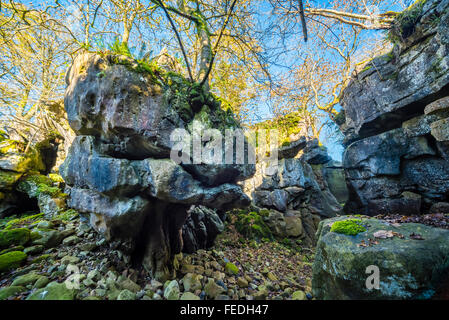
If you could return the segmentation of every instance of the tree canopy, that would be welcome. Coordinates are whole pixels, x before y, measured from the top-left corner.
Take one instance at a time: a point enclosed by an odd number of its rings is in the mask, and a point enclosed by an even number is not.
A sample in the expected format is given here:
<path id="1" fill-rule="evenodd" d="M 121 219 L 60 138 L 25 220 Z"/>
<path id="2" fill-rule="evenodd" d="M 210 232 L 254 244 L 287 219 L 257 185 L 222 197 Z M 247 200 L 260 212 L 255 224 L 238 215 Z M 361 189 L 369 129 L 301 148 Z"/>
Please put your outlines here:
<path id="1" fill-rule="evenodd" d="M 65 86 L 64 75 L 73 58 L 82 50 L 96 51 L 115 50 L 150 63 L 165 53 L 179 61 L 183 75 L 193 83 L 199 83 L 219 97 L 224 108 L 231 110 L 242 123 L 250 125 L 269 119 L 278 119 L 294 113 L 293 126 L 301 126 L 302 133 L 325 140 L 335 129 L 334 123 L 341 109 L 339 103 L 341 94 L 354 72 L 359 72 L 374 55 L 391 50 L 392 44 L 387 40 L 385 31 L 391 28 L 396 14 L 411 5 L 410 1 L 372 0 L 338 1 L 266 0 L 262 1 L 244 0 L 51 0 L 28 3 L 10 0 L 0 0 L 0 40 L 2 44 L 0 62 L 0 87 L 1 119 L 6 123 L 13 120 L 24 126 L 36 126 L 48 130 L 64 130 L 56 124 L 63 123 L 64 110 L 55 111 L 55 106 L 62 110 L 62 100 Z"/>

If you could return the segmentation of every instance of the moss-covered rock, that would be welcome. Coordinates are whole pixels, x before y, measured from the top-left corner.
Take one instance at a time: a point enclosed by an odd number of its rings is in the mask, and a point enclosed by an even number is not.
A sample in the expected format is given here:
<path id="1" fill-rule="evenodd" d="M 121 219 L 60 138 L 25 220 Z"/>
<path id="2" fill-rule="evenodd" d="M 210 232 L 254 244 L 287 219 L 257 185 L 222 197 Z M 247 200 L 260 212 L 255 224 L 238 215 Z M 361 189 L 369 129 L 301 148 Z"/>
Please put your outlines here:
<path id="1" fill-rule="evenodd" d="M 46 217 L 50 218 L 58 214 L 62 211 L 66 209 L 66 202 L 67 194 L 63 193 L 59 186 L 61 182 L 55 181 L 49 177 L 39 174 L 34 174 L 34 173 L 26 176 L 21 179 L 18 184 L 17 189 L 22 192 L 26 193 L 31 198 L 36 198 L 38 201 L 38 205 L 41 211 Z"/>
<path id="2" fill-rule="evenodd" d="M 261 239 L 265 238 L 272 239 L 273 237 L 270 229 L 264 221 L 263 216 L 255 211 L 247 212 L 244 210 L 238 210 L 237 220 L 235 224 L 237 231 L 247 238 L 251 239 L 255 238 L 257 239 Z"/>
<path id="3" fill-rule="evenodd" d="M 238 267 L 234 264 L 230 262 L 227 262 L 225 266 L 225 269 L 228 274 L 232 275 L 236 275 L 240 272 L 239 271 Z"/>
<path id="4" fill-rule="evenodd" d="M 22 292 L 27 291 L 25 290 L 27 289 L 22 286 L 9 286 L 0 289 L 0 300 L 5 300 L 10 297 L 14 296 Z"/>
<path id="5" fill-rule="evenodd" d="M 4 249 L 9 247 L 12 246 L 22 246 L 27 243 L 30 239 L 30 230 L 29 230 L 25 228 L 18 228 L 16 229 L 6 230 L 0 231 L 0 249 Z"/>
<path id="6" fill-rule="evenodd" d="M 32 242 L 33 245 L 42 245 L 46 248 L 51 248 L 57 246 L 61 243 L 64 238 L 70 235 L 66 232 L 61 232 L 57 230 L 55 230 L 49 229 L 51 230 L 36 229 L 35 232 L 37 232 L 40 236 L 41 237 L 37 239 Z"/>
<path id="7" fill-rule="evenodd" d="M 30 284 L 33 284 L 42 276 L 34 272 L 30 272 L 30 273 L 20 276 L 13 280 L 12 286 L 26 286 Z"/>
<path id="8" fill-rule="evenodd" d="M 22 217 L 9 220 L 6 224 L 4 229 L 6 230 L 10 230 L 12 229 L 28 227 L 30 225 L 39 221 L 42 219 L 43 215 L 42 213 L 38 213 L 40 214 L 26 215 L 22 216 Z"/>
<path id="9" fill-rule="evenodd" d="M 307 300 L 306 293 L 305 295 L 304 291 L 299 290 L 294 292 L 293 292 L 292 296 L 292 300 Z"/>
<path id="10" fill-rule="evenodd" d="M 76 296 L 77 290 L 73 289 L 69 289 L 65 283 L 50 282 L 45 288 L 38 289 L 27 297 L 27 300 L 74 300 Z"/>
<path id="11" fill-rule="evenodd" d="M 21 179 L 18 185 L 18 190 L 27 194 L 31 197 L 37 198 L 41 194 L 45 194 L 56 197 L 62 197 L 62 193 L 60 189 L 53 185 L 53 180 L 46 176 L 39 174 L 30 174 Z"/>
<path id="12" fill-rule="evenodd" d="M 18 173 L 23 173 L 27 172 L 31 170 L 41 171 L 45 170 L 45 165 L 43 162 L 39 149 L 33 146 L 29 146 L 27 147 L 25 143 L 19 141 L 8 139 L 6 139 L 0 142 L 0 169 L 4 170 L 11 171 Z"/>
<path id="13" fill-rule="evenodd" d="M 5 171 L 0 171 L 0 189 L 5 190 L 11 190 L 21 177 L 22 175 L 21 173 Z"/>
<path id="14" fill-rule="evenodd" d="M 44 288 L 50 281 L 47 277 L 43 276 L 40 276 L 36 281 L 33 286 L 33 289 L 37 289 Z"/>
<path id="15" fill-rule="evenodd" d="M 0 250 L 0 255 L 10 252 L 15 251 L 24 251 L 24 247 L 22 246 L 15 246 L 8 248 L 1 251 Z"/>
<path id="16" fill-rule="evenodd" d="M 27 256 L 24 252 L 18 251 L 12 251 L 14 252 L 9 252 L 0 256 L 0 272 L 2 272 L 14 269 L 18 267 L 26 260 Z"/>
<path id="17" fill-rule="evenodd" d="M 50 259 L 54 256 L 51 254 L 43 254 L 36 258 L 31 261 L 31 264 L 38 263 L 39 263 L 46 260 Z"/>

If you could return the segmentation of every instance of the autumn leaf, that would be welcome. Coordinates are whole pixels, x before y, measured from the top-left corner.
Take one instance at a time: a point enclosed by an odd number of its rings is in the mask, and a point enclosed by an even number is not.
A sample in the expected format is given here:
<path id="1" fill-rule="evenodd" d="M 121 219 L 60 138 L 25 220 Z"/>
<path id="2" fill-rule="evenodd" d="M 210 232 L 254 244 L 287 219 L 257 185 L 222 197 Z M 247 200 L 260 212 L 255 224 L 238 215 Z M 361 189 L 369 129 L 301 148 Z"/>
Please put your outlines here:
<path id="1" fill-rule="evenodd" d="M 404 239 L 404 235 L 401 234 L 397 232 L 392 232 L 393 235 L 400 238 L 400 239 Z"/>
<path id="2" fill-rule="evenodd" d="M 412 233 L 410 235 L 410 239 L 419 240 L 424 240 L 424 239 L 420 234 Z"/>

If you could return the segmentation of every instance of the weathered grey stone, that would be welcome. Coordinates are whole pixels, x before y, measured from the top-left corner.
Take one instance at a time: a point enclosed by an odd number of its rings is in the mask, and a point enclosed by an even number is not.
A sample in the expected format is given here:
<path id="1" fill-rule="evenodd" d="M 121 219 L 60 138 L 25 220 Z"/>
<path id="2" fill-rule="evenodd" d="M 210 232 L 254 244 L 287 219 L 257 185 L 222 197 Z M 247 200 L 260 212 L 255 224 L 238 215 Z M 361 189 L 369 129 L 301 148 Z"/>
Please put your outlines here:
<path id="1" fill-rule="evenodd" d="M 286 146 L 281 146 L 278 150 L 278 157 L 279 159 L 288 158 L 295 158 L 299 151 L 306 147 L 307 143 L 306 137 L 302 136 L 298 138 L 298 139 L 291 142 Z"/>
<path id="2" fill-rule="evenodd" d="M 432 136 L 434 136 L 437 141 L 449 141 L 449 118 L 448 118 L 436 121 L 431 124 L 431 132 Z"/>
<path id="3" fill-rule="evenodd" d="M 426 114 L 431 114 L 440 113 L 441 111 L 445 111 L 449 109 L 449 97 L 444 97 L 429 104 L 425 107 L 424 112 Z"/>
<path id="4" fill-rule="evenodd" d="M 70 125 L 77 135 L 60 170 L 68 186 L 67 191 L 70 196 L 68 205 L 83 214 L 90 214 L 90 224 L 108 239 L 122 239 L 127 252 L 138 256 L 145 268 L 155 277 L 164 280 L 174 276 L 174 256 L 182 250 L 182 227 L 187 217 L 187 211 L 191 205 L 201 205 L 221 210 L 247 206 L 250 202 L 248 197 L 235 182 L 250 176 L 254 173 L 254 165 L 246 163 L 210 164 L 206 161 L 189 165 L 185 163 L 180 164 L 170 159 L 172 148 L 177 141 L 171 141 L 171 134 L 177 129 L 185 129 L 187 138 L 191 139 L 190 133 L 199 135 L 209 128 L 224 133 L 228 129 L 238 129 L 239 125 L 230 115 L 221 109 L 219 102 L 197 85 L 178 87 L 183 79 L 174 79 L 172 86 L 162 85 L 148 73 L 142 71 L 137 62 L 130 58 L 114 54 L 101 55 L 90 53 L 82 53 L 75 59 L 66 76 L 67 87 L 64 101 Z M 211 215 L 204 227 L 209 228 L 205 243 L 209 245 L 220 226 L 217 220 Z M 205 153 L 213 142 L 209 141 L 201 144 Z M 253 151 L 244 138 L 248 152 Z M 189 161 L 190 155 L 183 154 Z"/>
<path id="5" fill-rule="evenodd" d="M 432 204 L 438 202 L 446 202 L 449 189 L 449 111 L 448 107 L 449 59 L 449 1 L 430 0 L 415 4 L 413 13 L 416 19 L 414 23 L 409 23 L 405 29 L 399 26 L 405 21 L 394 22 L 390 35 L 396 40 L 393 51 L 383 56 L 375 58 L 361 73 L 355 75 L 343 93 L 341 102 L 345 110 L 346 123 L 340 126 L 345 135 L 345 145 L 344 164 L 348 186 L 349 198 L 345 207 L 346 212 L 372 215 L 383 213 L 416 214 L 428 211 Z M 421 195 L 421 202 L 402 196 L 408 191 Z"/>
<path id="6" fill-rule="evenodd" d="M 440 91 L 449 84 L 449 39 L 448 35 L 449 17 L 448 4 L 447 0 L 442 1 L 433 0 L 425 2 L 423 9 L 414 28 L 414 32 L 399 41 L 393 52 L 376 58 L 369 63 L 367 68 L 352 80 L 344 91 L 341 101 L 345 110 L 346 122 L 343 127 L 346 132 L 346 140 L 350 141 L 355 137 L 361 138 L 387 131 L 399 126 L 403 121 L 422 114 L 427 104 L 442 97 Z M 435 23 L 435 16 L 439 16 L 438 23 Z"/>
<path id="7" fill-rule="evenodd" d="M 335 216 L 342 209 L 338 202 L 330 191 L 321 171 L 317 174 L 307 162 L 304 158 L 307 154 L 303 154 L 300 158 L 285 158 L 278 161 L 271 159 L 257 163 L 256 168 L 256 174 L 250 179 L 246 180 L 242 183 L 245 193 L 249 195 L 256 206 L 271 208 L 284 212 L 288 210 L 297 210 L 303 206 L 308 206 L 316 214 L 327 217 Z M 318 146 L 318 143 L 310 143 L 314 146 Z M 319 184 L 318 180 L 323 180 Z M 344 183 L 343 179 L 340 183 Z"/>
<path id="8" fill-rule="evenodd" d="M 182 228 L 183 246 L 183 252 L 192 253 L 199 249 L 206 249 L 213 245 L 216 236 L 224 230 L 224 223 L 216 211 L 202 206 L 195 206 L 188 211 L 189 215 Z"/>
<path id="9" fill-rule="evenodd" d="M 347 212 L 360 213 L 374 215 L 381 213 L 399 213 L 416 214 L 427 208 L 434 199 L 444 200 L 449 189 L 449 163 L 440 157 L 435 145 L 429 137 L 430 131 L 429 119 L 435 120 L 433 115 L 417 117 L 413 122 L 409 121 L 401 128 L 396 129 L 354 142 L 346 148 L 344 156 L 344 164 L 350 195 L 350 199 L 346 207 Z M 410 191 L 422 195 L 424 208 L 420 208 L 417 201 L 409 201 L 401 195 L 404 191 Z M 436 185 L 434 181 L 440 181 Z"/>
<path id="10" fill-rule="evenodd" d="M 135 230 L 140 229 L 150 204 L 148 200 L 138 196 L 131 198 L 112 198 L 90 189 L 69 188 L 69 200 L 68 205 L 81 213 L 85 213 L 90 215 L 90 224 L 96 230 L 104 235 L 108 240 L 115 237 L 124 238 L 136 236 Z"/>
<path id="11" fill-rule="evenodd" d="M 77 135 L 91 135 L 100 137 L 104 140 L 117 143 L 117 152 L 134 156 L 169 155 L 171 144 L 169 140 L 170 134 L 174 129 L 183 127 L 183 122 L 176 111 L 167 106 L 162 108 L 163 104 L 163 97 L 160 87 L 153 84 L 147 75 L 130 71 L 124 64 L 116 64 L 110 61 L 113 57 L 104 57 L 93 53 L 79 55 L 74 61 L 67 73 L 66 78 L 67 87 L 64 102 L 70 125 Z M 127 59 L 118 55 L 117 59 Z"/>
<path id="12" fill-rule="evenodd" d="M 313 295 L 318 299 L 429 299 L 438 291 L 443 284 L 449 268 L 449 231 L 413 223 L 409 223 L 393 226 L 384 221 L 366 217 L 362 217 L 362 223 L 368 230 L 353 236 L 334 232 L 330 232 L 331 226 L 335 221 L 348 219 L 348 217 L 339 217 L 321 221 L 318 231 L 319 237 L 313 269 L 312 285 Z M 369 266 L 377 266 L 379 270 L 379 290 L 367 288 L 366 284 L 368 275 L 367 271 Z M 375 237 L 374 233 L 381 230 L 396 232 L 404 237 L 396 236 L 385 239 Z M 417 240 L 413 238 L 413 234 L 422 236 L 423 240 Z M 378 244 L 370 244 L 369 239 L 377 240 Z M 367 247 L 360 245 L 363 240 Z"/>
<path id="13" fill-rule="evenodd" d="M 433 204 L 430 209 L 429 211 L 431 214 L 438 213 L 442 213 L 444 214 L 449 213 L 449 203 L 445 202 L 438 202 L 434 204 Z"/>
<path id="14" fill-rule="evenodd" d="M 324 146 L 320 145 L 317 139 L 312 139 L 314 140 L 308 141 L 307 145 L 303 151 L 301 158 L 302 159 L 311 165 L 322 164 L 329 162 L 332 158 L 328 155 L 327 150 Z"/>

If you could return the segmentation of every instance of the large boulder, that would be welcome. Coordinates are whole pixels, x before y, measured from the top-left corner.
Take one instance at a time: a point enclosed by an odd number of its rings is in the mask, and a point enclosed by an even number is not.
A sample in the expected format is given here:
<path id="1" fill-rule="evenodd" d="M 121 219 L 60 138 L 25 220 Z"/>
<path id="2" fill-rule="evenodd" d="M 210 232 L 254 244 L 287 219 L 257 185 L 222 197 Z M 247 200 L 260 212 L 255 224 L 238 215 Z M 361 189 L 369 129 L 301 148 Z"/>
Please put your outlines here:
<path id="1" fill-rule="evenodd" d="M 351 197 L 346 209 L 350 212 L 372 215 L 393 213 L 418 214 L 429 209 L 433 202 L 446 200 L 449 189 L 449 165 L 448 158 L 441 156 L 438 146 L 442 149 L 446 148 L 432 140 L 430 124 L 439 118 L 435 115 L 423 115 L 405 122 L 402 127 L 354 142 L 347 147 L 344 156 L 344 165 Z M 421 199 L 418 203 L 409 199 L 410 193 L 418 194 Z"/>
<path id="2" fill-rule="evenodd" d="M 318 241 L 313 269 L 312 287 L 314 296 L 318 299 L 428 299 L 434 296 L 446 282 L 449 269 L 449 230 L 441 229 L 413 223 L 393 224 L 365 216 L 344 216 L 321 221 L 317 232 L 318 236 Z M 362 226 L 360 230 L 341 225 L 337 228 L 334 224 L 348 220 Z M 374 278 L 376 267 L 379 272 L 379 286 L 376 290 L 376 282 Z"/>
<path id="3" fill-rule="evenodd" d="M 174 275 L 174 256 L 183 249 L 183 226 L 189 214 L 188 210 L 193 205 L 202 205 L 222 211 L 248 205 L 250 201 L 236 182 L 252 175 L 256 169 L 247 159 L 242 163 L 238 162 L 235 152 L 231 153 L 233 160 L 226 162 L 225 152 L 214 162 L 209 161 L 217 141 L 214 135 L 218 134 L 224 137 L 228 131 L 235 132 L 241 128 L 230 113 L 222 110 L 219 102 L 199 85 L 189 83 L 183 76 L 172 71 L 166 72 L 167 64 L 162 68 L 154 67 L 127 57 L 114 54 L 83 53 L 76 58 L 67 73 L 65 103 L 69 123 L 78 136 L 74 140 L 67 157 L 59 169 L 68 186 L 66 191 L 69 195 L 68 205 L 89 217 L 91 225 L 108 239 L 121 239 L 136 261 L 141 263 L 153 276 L 166 280 Z M 185 227 L 184 232 L 190 232 L 190 236 L 185 236 L 190 251 L 210 244 L 218 230 L 210 211 L 204 208 L 205 217 L 199 217 L 196 210 L 187 223 L 197 226 L 202 223 L 208 228 L 206 237 Z M 201 147 L 199 160 L 194 145 L 193 154 L 190 147 L 199 137 Z M 245 151 L 251 152 L 251 147 L 242 136 Z M 225 148 L 230 146 L 223 143 L 218 145 Z M 208 140 L 203 139 L 206 134 L 210 135 Z"/>

